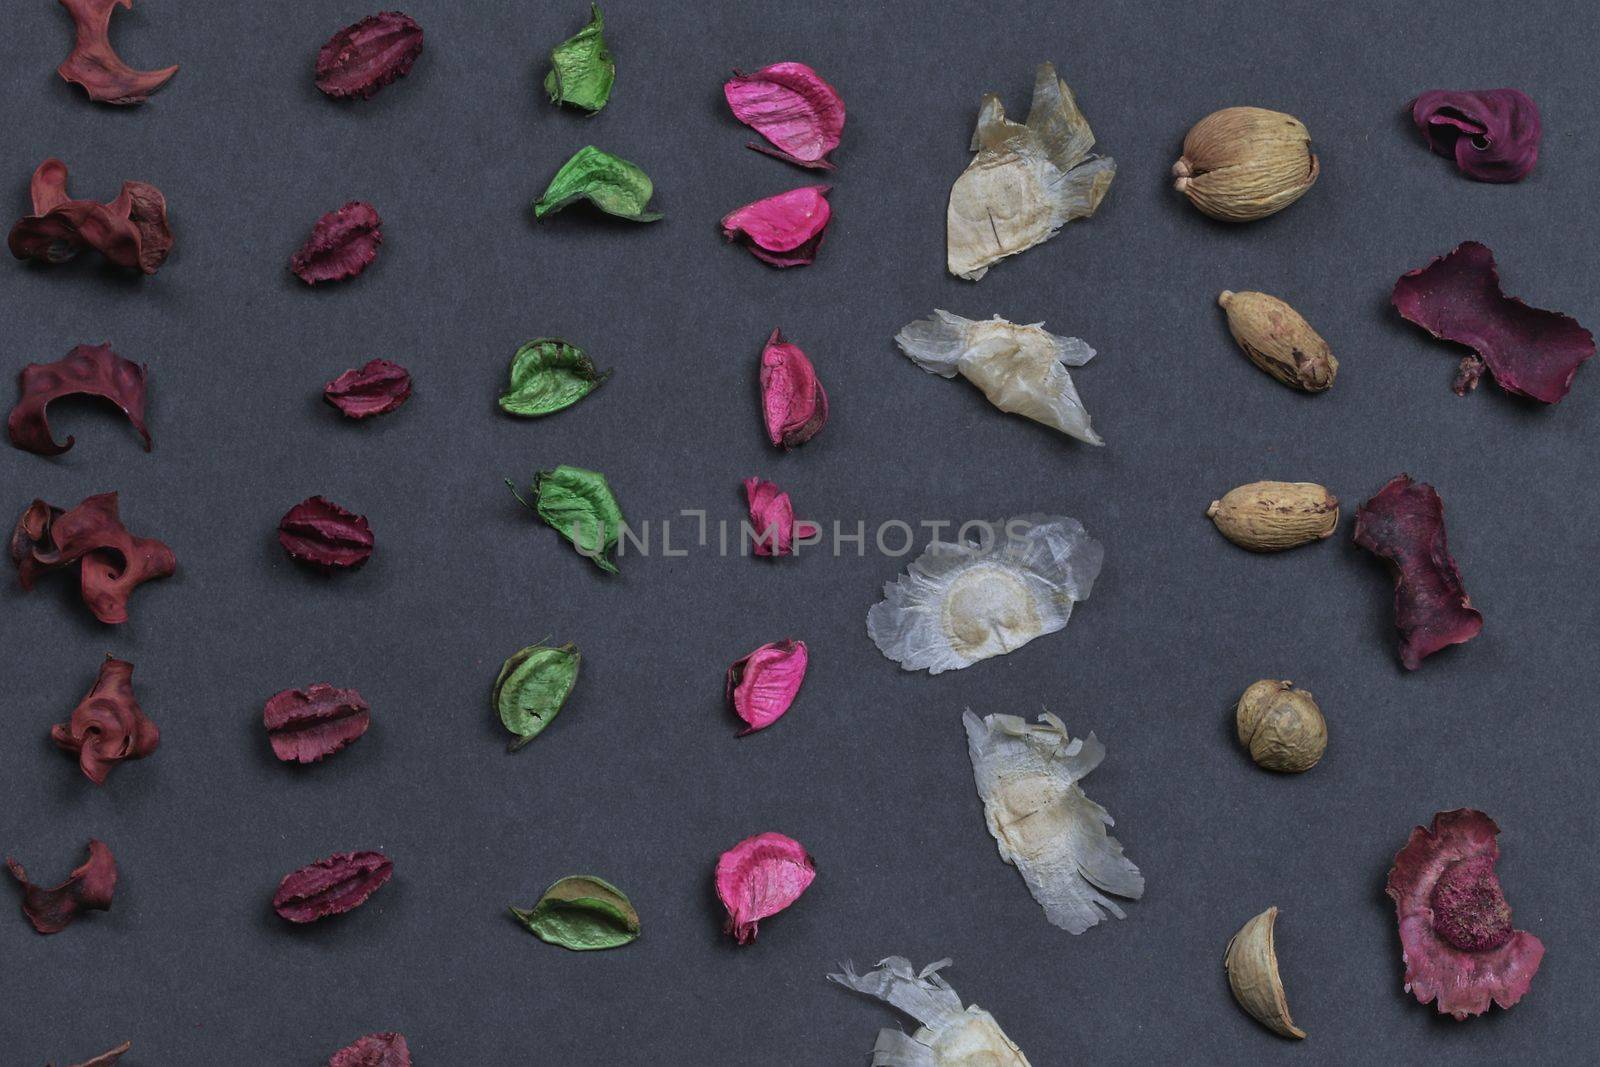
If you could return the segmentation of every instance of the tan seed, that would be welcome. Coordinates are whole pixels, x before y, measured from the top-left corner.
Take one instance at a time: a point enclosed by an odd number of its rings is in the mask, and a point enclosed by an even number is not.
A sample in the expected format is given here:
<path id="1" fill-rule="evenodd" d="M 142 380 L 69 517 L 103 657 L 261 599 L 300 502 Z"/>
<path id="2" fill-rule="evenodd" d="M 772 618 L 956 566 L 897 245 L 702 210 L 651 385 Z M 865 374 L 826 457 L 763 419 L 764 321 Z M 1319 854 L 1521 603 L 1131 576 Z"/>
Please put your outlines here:
<path id="1" fill-rule="evenodd" d="M 1231 334 L 1251 362 L 1283 384 L 1307 392 L 1320 392 L 1332 386 L 1338 369 L 1338 362 L 1326 341 L 1287 302 L 1260 292 L 1234 292 L 1225 290 L 1218 296 L 1218 303 L 1225 310 Z"/>
<path id="2" fill-rule="evenodd" d="M 1210 504 L 1207 513 L 1221 533 L 1236 545 L 1253 551 L 1268 552 L 1280 551 L 1329 537 L 1337 526 L 1339 519 L 1339 500 L 1324 487 L 1315 483 L 1263 481 L 1239 486 Z"/>

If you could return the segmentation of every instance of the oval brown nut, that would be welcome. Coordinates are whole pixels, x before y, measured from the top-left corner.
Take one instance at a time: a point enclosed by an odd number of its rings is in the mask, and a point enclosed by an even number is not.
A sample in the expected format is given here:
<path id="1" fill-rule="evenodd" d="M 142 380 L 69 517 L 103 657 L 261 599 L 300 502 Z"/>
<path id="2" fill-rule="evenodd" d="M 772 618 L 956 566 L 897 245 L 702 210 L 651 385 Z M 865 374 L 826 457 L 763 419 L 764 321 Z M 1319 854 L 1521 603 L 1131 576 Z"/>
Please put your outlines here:
<path id="1" fill-rule="evenodd" d="M 1280 551 L 1329 537 L 1337 526 L 1339 519 L 1339 500 L 1323 486 L 1313 483 L 1262 481 L 1239 486 L 1211 503 L 1206 513 L 1225 537 L 1241 547 L 1258 552 Z"/>
<path id="2" fill-rule="evenodd" d="M 1223 221 L 1242 222 L 1262 218 L 1283 209 L 1303 195 L 1316 181 L 1321 169 L 1318 159 L 1311 151 L 1309 134 L 1300 120 L 1281 112 L 1251 107 L 1231 107 L 1212 113 L 1194 126 L 1185 137 L 1182 157 L 1173 165 L 1174 185 L 1204 214 Z"/>
<path id="3" fill-rule="evenodd" d="M 1327 743 L 1327 730 L 1325 718 L 1310 693 L 1295 689 L 1291 681 L 1266 679 L 1256 682 L 1246 689 L 1236 707 L 1236 727 L 1239 740 L 1249 751 L 1254 763 L 1266 769 L 1286 773 L 1301 773 L 1313 767 L 1323 756 Z"/>
<path id="4" fill-rule="evenodd" d="M 1290 305 L 1275 297 L 1259 292 L 1234 292 L 1225 290 L 1218 296 L 1218 303 L 1225 310 L 1232 335 L 1251 362 L 1283 384 L 1307 392 L 1319 392 L 1332 387 L 1339 363 L 1326 342 Z"/>

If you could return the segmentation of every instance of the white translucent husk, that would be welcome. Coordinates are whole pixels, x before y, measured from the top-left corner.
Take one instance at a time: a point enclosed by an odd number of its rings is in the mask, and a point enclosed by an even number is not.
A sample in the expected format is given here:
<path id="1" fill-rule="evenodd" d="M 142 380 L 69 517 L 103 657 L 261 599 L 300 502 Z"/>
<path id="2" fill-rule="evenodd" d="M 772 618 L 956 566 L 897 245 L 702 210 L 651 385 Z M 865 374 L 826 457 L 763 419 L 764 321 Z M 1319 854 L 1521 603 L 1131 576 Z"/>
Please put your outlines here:
<path id="1" fill-rule="evenodd" d="M 903 352 L 924 370 L 948 379 L 958 374 L 979 387 L 998 409 L 1027 417 L 1092 445 L 1102 445 L 1066 368 L 1082 366 L 1095 356 L 1095 350 L 1079 338 L 1054 335 L 1043 329 L 1043 323 L 1019 325 L 997 317 L 973 321 L 937 308 L 931 316 L 908 323 L 894 338 Z"/>
<path id="2" fill-rule="evenodd" d="M 1104 551 L 1076 519 L 1060 516 L 1032 515 L 990 524 L 968 524 L 962 529 L 982 525 L 988 535 L 977 541 L 933 542 L 902 576 L 884 586 L 884 599 L 868 609 L 867 632 L 883 654 L 907 669 L 941 673 L 1012 651 L 1035 638 L 1064 628 L 1075 602 L 1087 599 L 1101 567 Z"/>
<path id="3" fill-rule="evenodd" d="M 986 820 L 1003 860 L 1017 868 L 1051 923 L 1077 935 L 1104 920 L 1106 912 L 1124 919 L 1126 914 L 1107 894 L 1138 900 L 1144 892 L 1144 879 L 1138 868 L 1123 855 L 1122 845 L 1105 829 L 1115 823 L 1107 811 L 1085 795 L 1079 784 L 1104 759 L 1105 749 L 1092 733 L 1087 738 L 1071 739 L 1060 718 L 1045 712 L 1034 725 L 1015 715 L 991 714 L 980 720 L 970 709 L 963 716 L 978 792 L 984 804 Z"/>
<path id="4" fill-rule="evenodd" d="M 985 94 L 970 148 L 977 153 L 952 188 L 947 213 L 947 262 L 950 273 L 972 280 L 980 279 L 992 264 L 1047 240 L 1069 220 L 1093 215 L 1115 174 L 1114 160 L 1090 154 L 1095 139 L 1066 82 L 1059 79 L 1052 64 L 1044 63 L 1037 68 L 1031 107 L 1025 125 L 1009 121 L 996 95 Z"/>
<path id="5" fill-rule="evenodd" d="M 842 973 L 828 975 L 830 980 L 893 1005 L 922 1024 L 918 1030 L 909 1035 L 898 1029 L 881 1029 L 873 1048 L 871 1067 L 1032 1067 L 1020 1049 L 1008 1038 L 991 1015 L 974 1004 L 963 1009 L 959 995 L 937 972 L 951 963 L 947 958 L 931 964 L 917 972 L 904 957 L 891 957 L 881 961 L 878 968 L 858 976 L 847 962 Z"/>

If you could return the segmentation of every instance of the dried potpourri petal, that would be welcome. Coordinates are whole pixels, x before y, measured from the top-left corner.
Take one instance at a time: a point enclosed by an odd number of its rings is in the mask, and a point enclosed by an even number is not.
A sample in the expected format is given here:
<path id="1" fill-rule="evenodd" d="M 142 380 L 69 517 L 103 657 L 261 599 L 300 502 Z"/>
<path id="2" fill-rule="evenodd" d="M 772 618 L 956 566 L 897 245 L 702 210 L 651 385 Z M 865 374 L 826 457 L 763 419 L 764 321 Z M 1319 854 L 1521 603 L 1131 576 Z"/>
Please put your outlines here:
<path id="1" fill-rule="evenodd" d="M 367 519 L 320 496 L 313 496 L 289 509 L 280 521 L 277 534 L 280 544 L 291 558 L 327 571 L 360 568 L 370 557 L 376 544 Z"/>
<path id="2" fill-rule="evenodd" d="M 1045 712 L 1034 725 L 1012 715 L 987 715 L 981 720 L 969 709 L 963 716 L 978 792 L 984 804 L 986 821 L 1003 860 L 1018 869 L 1051 923 L 1076 935 L 1103 921 L 1107 912 L 1120 919 L 1127 917 L 1119 905 L 1106 894 L 1137 900 L 1144 894 L 1144 879 L 1138 868 L 1124 856 L 1121 844 L 1105 830 L 1114 823 L 1107 811 L 1085 795 L 1079 783 L 1104 760 L 1105 748 L 1092 733 L 1086 738 L 1071 739 L 1060 718 Z"/>
<path id="3" fill-rule="evenodd" d="M 718 896 L 728 914 L 725 929 L 741 946 L 756 939 L 759 921 L 783 911 L 798 899 L 815 878 L 815 863 L 798 842 L 780 833 L 766 832 L 745 839 L 721 855 L 717 866 L 715 879 Z"/>
<path id="4" fill-rule="evenodd" d="M 1067 624 L 1074 602 L 1087 599 L 1103 562 L 1104 550 L 1075 519 L 1061 516 L 1031 515 L 992 524 L 965 523 L 960 542 L 933 542 L 898 580 L 884 584 L 885 599 L 869 609 L 866 629 L 879 650 L 908 670 L 925 669 L 935 674 L 1013 651 L 1037 637 L 1060 630 Z M 981 526 L 982 536 L 975 542 L 965 537 L 966 527 Z"/>
<path id="5" fill-rule="evenodd" d="M 831 216 L 831 210 L 826 197 L 832 187 L 823 185 L 798 188 L 748 204 L 726 215 L 721 222 L 725 239 L 742 241 L 751 254 L 762 261 L 779 268 L 807 265 L 813 263 Z"/>
<path id="6" fill-rule="evenodd" d="M 617 545 L 625 520 L 604 476 L 597 472 L 561 464 L 555 469 L 537 472 L 531 491 L 534 503 L 529 503 L 516 494 L 515 484 L 506 480 L 519 502 L 535 511 L 544 522 L 553 528 L 579 552 L 607 573 L 617 573 L 617 567 L 609 557 Z"/>
<path id="7" fill-rule="evenodd" d="M 33 214 L 19 219 L 12 229 L 7 242 L 14 257 L 52 264 L 69 260 L 84 248 L 95 248 L 112 264 L 154 275 L 170 253 L 174 241 L 167 219 L 165 198 L 155 186 L 139 181 L 125 181 L 116 200 L 105 203 L 70 198 L 67 193 L 68 172 L 64 163 L 52 157 L 36 168 L 30 187 Z"/>
<path id="8" fill-rule="evenodd" d="M 951 964 L 948 958 L 930 964 L 919 972 L 904 957 L 890 957 L 880 961 L 879 968 L 859 976 L 848 961 L 842 973 L 827 975 L 832 981 L 890 1004 L 916 1019 L 921 1025 L 911 1036 L 896 1028 L 881 1028 L 873 1049 L 873 1065 L 886 1067 L 1031 1067 L 1018 1046 L 1007 1037 L 991 1014 L 974 1004 L 963 1009 L 959 995 L 937 972 Z"/>
<path id="9" fill-rule="evenodd" d="M 1430 484 L 1414 482 L 1407 474 L 1399 474 L 1357 509 L 1354 542 L 1386 561 L 1395 580 L 1395 624 L 1401 635 L 1399 654 L 1405 668 L 1416 670 L 1425 657 L 1449 645 L 1463 643 L 1478 635 L 1483 626 L 1482 614 L 1473 608 L 1448 547 L 1441 498 Z"/>
<path id="10" fill-rule="evenodd" d="M 369 98 L 384 86 L 407 74 L 423 49 L 423 30 L 413 19 L 401 12 L 384 12 L 363 19 L 336 32 L 318 52 L 315 69 L 316 86 L 326 95 L 336 98 L 360 97 Z"/>
<path id="11" fill-rule="evenodd" d="M 1409 105 L 1414 123 L 1436 154 L 1453 159 L 1461 173 L 1477 181 L 1500 183 L 1516 182 L 1529 175 L 1536 164 L 1542 130 L 1537 104 L 1520 90 L 1508 89 L 1465 91 L 1432 90 L 1421 94 Z"/>
<path id="12" fill-rule="evenodd" d="M 970 149 L 977 154 L 952 187 L 947 214 L 947 266 L 950 274 L 978 281 L 994 263 L 1048 240 L 1068 221 L 1093 215 L 1115 175 L 1114 160 L 1091 154 L 1095 139 L 1071 92 L 1050 62 L 1037 67 L 1031 108 L 1025 125 L 1009 121 L 997 95 L 985 94 Z"/>
<path id="13" fill-rule="evenodd" d="M 294 923 L 305 923 L 350 911 L 362 904 L 389 880 L 393 872 L 392 862 L 379 851 L 361 851 L 334 854 L 297 870 L 284 877 L 273 899 L 273 909 L 283 918 Z"/>
<path id="14" fill-rule="evenodd" d="M 87 1060 L 71 1066 L 75 1067 L 111 1067 L 119 1061 L 121 1057 L 131 1051 L 132 1041 L 125 1041 L 119 1045 Z"/>
<path id="15" fill-rule="evenodd" d="M 797 345 L 783 341 L 780 330 L 774 329 L 765 346 L 761 358 L 760 383 L 763 413 L 768 436 L 773 445 L 791 449 L 805 443 L 821 431 L 828 418 L 828 398 L 810 360 Z"/>
<path id="16" fill-rule="evenodd" d="M 179 69 L 177 65 L 157 70 L 141 71 L 128 66 L 115 51 L 109 40 L 109 22 L 117 6 L 132 10 L 133 0 L 60 0 L 75 22 L 76 38 L 73 50 L 56 70 L 66 82 L 82 86 L 93 101 L 116 105 L 131 105 L 141 103 L 166 84 Z"/>
<path id="17" fill-rule="evenodd" d="M 265 703 L 263 722 L 275 755 L 280 761 L 304 764 L 320 761 L 348 746 L 365 733 L 370 724 L 370 706 L 357 690 L 334 687 L 325 683 L 316 683 L 304 689 L 286 689 L 276 694 Z"/>
<path id="18" fill-rule="evenodd" d="M 615 79 L 616 64 L 604 40 L 604 20 L 598 5 L 591 3 L 592 20 L 578 33 L 555 47 L 551 53 L 551 69 L 544 80 L 544 87 L 553 103 L 571 105 L 585 109 L 592 115 L 602 109 L 608 101 Z"/>
<path id="19" fill-rule="evenodd" d="M 92 838 L 88 844 L 88 859 L 73 871 L 65 882 L 53 888 L 44 888 L 31 883 L 23 866 L 9 856 L 6 861 L 7 868 L 23 889 L 22 910 L 39 934 L 51 934 L 61 931 L 73 922 L 80 912 L 91 910 L 109 910 L 117 878 L 117 869 L 110 849 L 101 841 Z"/>
<path id="20" fill-rule="evenodd" d="M 57 397 L 84 395 L 108 398 L 125 414 L 143 439 L 146 452 L 151 449 L 151 438 L 144 422 L 148 368 L 122 358 L 112 351 L 108 343 L 97 346 L 78 345 L 60 360 L 47 364 L 29 363 L 19 375 L 20 398 L 8 417 L 8 430 L 12 443 L 18 448 L 41 455 L 58 455 L 73 447 L 76 438 L 70 435 L 64 445 L 55 441 L 48 422 L 46 406 Z"/>
<path id="21" fill-rule="evenodd" d="M 352 200 L 339 209 L 324 215 L 317 221 L 309 238 L 290 259 L 290 269 L 308 285 L 350 279 L 362 273 L 375 259 L 382 240 L 381 219 L 372 204 Z"/>
<path id="22" fill-rule="evenodd" d="M 326 401 L 347 418 L 361 419 L 390 412 L 401 406 L 411 396 L 412 382 L 409 372 L 402 365 L 383 359 L 373 359 L 361 367 L 348 370 L 326 384 L 323 394 Z"/>
<path id="23" fill-rule="evenodd" d="M 1460 1021 L 1487 1011 L 1492 1001 L 1505 1010 L 1516 1004 L 1528 990 L 1545 952 L 1539 937 L 1512 927 L 1512 912 L 1496 875 L 1498 825 L 1480 810 L 1458 809 L 1435 814 L 1431 827 L 1416 827 L 1396 857 L 1387 879 L 1386 892 L 1395 904 L 1405 970 L 1404 986 L 1422 1005 L 1436 1000 L 1437 1010 Z"/>
<path id="24" fill-rule="evenodd" d="M 533 207 L 536 219 L 555 213 L 580 200 L 585 200 L 607 214 L 637 222 L 651 222 L 662 218 L 661 213 L 647 210 L 653 191 L 653 184 L 641 167 L 589 145 L 579 150 L 562 166 Z"/>
<path id="25" fill-rule="evenodd" d="M 734 77 L 723 85 L 725 99 L 736 118 L 762 135 L 773 147 L 748 142 L 749 148 L 807 168 L 831 170 L 835 167 L 825 156 L 838 146 L 845 120 L 845 108 L 841 96 L 808 65 L 798 62 L 779 62 L 750 74 L 735 70 Z"/>
<path id="26" fill-rule="evenodd" d="M 12 560 L 18 568 L 20 585 L 27 591 L 42 574 L 79 564 L 81 598 L 101 622 L 115 624 L 127 621 L 127 600 L 134 588 L 146 581 L 170 576 L 177 568 L 172 550 L 158 540 L 131 535 L 120 521 L 116 492 L 92 495 L 67 512 L 36 499 L 19 519 L 11 541 Z"/>
<path id="27" fill-rule="evenodd" d="M 595 876 L 569 876 L 559 880 L 548 888 L 532 909 L 510 908 L 511 914 L 533 934 L 546 942 L 576 951 L 600 950 L 619 947 L 638 939 L 641 929 L 639 916 L 626 895 L 615 886 Z"/>
<path id="28" fill-rule="evenodd" d="M 1396 282 L 1391 301 L 1401 315 L 1438 338 L 1469 346 L 1477 354 L 1463 358 L 1454 389 L 1458 396 L 1474 388 L 1485 367 L 1504 391 L 1552 404 L 1564 398 L 1579 366 L 1596 353 L 1593 335 L 1567 315 L 1532 307 L 1502 292 L 1492 250 L 1478 242 L 1468 241 L 1422 268 L 1408 272 Z"/>
<path id="29" fill-rule="evenodd" d="M 515 736 L 507 751 L 515 751 L 536 737 L 559 713 L 575 685 L 581 663 L 581 656 L 575 645 L 570 643 L 557 647 L 540 644 L 523 648 L 505 661 L 492 690 L 491 701 L 505 728 Z"/>
<path id="30" fill-rule="evenodd" d="M 100 667 L 96 681 L 74 710 L 68 721 L 51 727 L 51 739 L 59 748 L 77 755 L 82 772 L 97 785 L 103 785 L 112 768 L 123 760 L 141 759 L 156 751 L 160 738 L 159 729 L 143 712 L 133 692 L 131 679 L 134 664 L 108 656 Z"/>
<path id="31" fill-rule="evenodd" d="M 726 696 L 732 710 L 748 725 L 738 736 L 743 736 L 769 726 L 789 710 L 803 682 L 808 665 L 808 648 L 802 640 L 787 639 L 760 646 L 727 669 Z"/>
<path id="32" fill-rule="evenodd" d="M 411 1067 L 412 1061 L 408 1045 L 404 1036 L 396 1032 L 381 1032 L 364 1036 L 349 1046 L 334 1053 L 326 1067 Z"/>
<path id="33" fill-rule="evenodd" d="M 771 557 L 793 554 L 797 551 L 797 542 L 802 543 L 817 536 L 818 530 L 815 524 L 796 520 L 792 503 L 787 493 L 780 491 L 774 483 L 750 476 L 743 483 L 747 498 L 753 551 L 756 556 Z"/>
<path id="34" fill-rule="evenodd" d="M 520 346 L 510 366 L 508 387 L 498 400 L 500 408 L 510 414 L 527 417 L 538 417 L 562 410 L 578 402 L 606 381 L 611 371 L 600 372 L 582 349 L 556 338 L 539 338 Z"/>

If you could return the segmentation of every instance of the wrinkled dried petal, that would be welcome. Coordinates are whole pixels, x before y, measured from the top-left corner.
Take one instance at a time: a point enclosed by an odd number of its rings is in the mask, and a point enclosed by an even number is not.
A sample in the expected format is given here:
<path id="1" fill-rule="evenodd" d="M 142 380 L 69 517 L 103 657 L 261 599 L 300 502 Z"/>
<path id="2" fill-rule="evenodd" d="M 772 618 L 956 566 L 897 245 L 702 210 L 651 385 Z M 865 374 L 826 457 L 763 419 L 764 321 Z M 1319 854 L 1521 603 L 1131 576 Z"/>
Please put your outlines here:
<path id="1" fill-rule="evenodd" d="M 617 573 L 617 567 L 610 557 L 619 540 L 625 520 L 604 476 L 599 472 L 563 465 L 553 469 L 537 472 L 531 491 L 534 499 L 532 505 L 517 495 L 518 501 L 536 511 L 539 517 L 573 545 L 575 549 L 607 573 Z M 508 480 L 514 494 L 516 486 Z"/>
<path id="2" fill-rule="evenodd" d="M 159 729 L 143 712 L 133 692 L 131 681 L 133 664 L 108 656 L 100 667 L 96 682 L 75 708 L 68 721 L 52 727 L 51 738 L 59 748 L 77 755 L 82 772 L 97 785 L 103 785 L 112 767 L 124 760 L 140 759 L 153 753 L 160 743 Z"/>
<path id="3" fill-rule="evenodd" d="M 359 568 L 370 558 L 375 544 L 367 519 L 319 496 L 313 496 L 289 509 L 281 519 L 278 529 L 279 542 L 290 557 L 327 571 Z"/>
<path id="4" fill-rule="evenodd" d="M 792 554 L 797 551 L 797 544 L 817 537 L 818 529 L 814 524 L 796 520 L 790 497 L 773 483 L 751 476 L 743 481 L 747 499 L 753 553 L 757 556 L 772 557 Z"/>
<path id="5" fill-rule="evenodd" d="M 761 134 L 771 144 L 771 148 L 750 141 L 748 148 L 812 169 L 835 169 L 825 156 L 838 146 L 845 120 L 845 108 L 841 96 L 808 65 L 797 62 L 780 62 L 748 74 L 735 70 L 734 77 L 724 84 L 724 96 L 735 117 Z"/>
<path id="6" fill-rule="evenodd" d="M 88 859 L 73 871 L 65 882 L 53 888 L 40 887 L 30 882 L 23 866 L 9 856 L 6 861 L 7 869 L 21 886 L 23 892 L 22 911 L 40 934 L 51 934 L 61 931 L 73 922 L 80 912 L 91 910 L 109 910 L 117 878 L 117 869 L 110 849 L 101 841 L 92 838 L 88 844 Z"/>
<path id="7" fill-rule="evenodd" d="M 576 684 L 582 657 L 575 645 L 568 643 L 557 648 L 541 644 L 523 648 L 505 661 L 492 689 L 491 702 L 506 729 L 515 736 L 507 750 L 515 751 L 533 739 L 556 717 Z"/>
<path id="8" fill-rule="evenodd" d="M 79 564 L 81 598 L 102 623 L 117 624 L 127 621 L 127 600 L 134 588 L 146 581 L 171 576 L 177 566 L 172 551 L 159 540 L 134 536 L 124 527 L 119 518 L 116 492 L 90 496 L 66 512 L 37 499 L 20 517 L 11 541 L 11 552 L 23 589 L 30 589 L 41 574 Z"/>
<path id="9" fill-rule="evenodd" d="M 320 761 L 346 747 L 365 733 L 370 724 L 370 707 L 358 691 L 334 687 L 325 683 L 316 683 L 304 689 L 286 689 L 267 700 L 262 719 L 274 753 L 280 761 L 304 764 Z"/>
<path id="10" fill-rule="evenodd" d="M 791 639 L 761 645 L 727 670 L 726 697 L 735 713 L 747 724 L 740 736 L 768 727 L 788 711 L 804 679 L 808 664 L 808 649 L 804 642 Z"/>
<path id="11" fill-rule="evenodd" d="M 1414 482 L 1408 475 L 1400 474 L 1357 510 L 1354 542 L 1386 561 L 1395 580 L 1395 624 L 1400 633 L 1400 658 L 1406 669 L 1417 669 L 1425 657 L 1445 647 L 1470 640 L 1482 630 L 1482 614 L 1472 607 L 1455 563 L 1448 550 L 1441 498 L 1430 484 Z"/>
<path id="12" fill-rule="evenodd" d="M 638 914 L 625 894 L 615 886 L 595 876 L 570 876 L 561 879 L 548 888 L 532 909 L 510 908 L 512 915 L 540 940 L 576 951 L 599 950 L 619 947 L 638 939 L 641 927 Z"/>
<path id="13" fill-rule="evenodd" d="M 325 214 L 317 221 L 308 240 L 290 259 L 290 269 L 308 285 L 350 279 L 362 273 L 375 259 L 382 240 L 381 219 L 371 204 L 352 200 L 336 211 Z"/>
<path id="14" fill-rule="evenodd" d="M 831 217 L 831 210 L 826 197 L 832 187 L 824 185 L 798 188 L 748 204 L 726 215 L 721 222 L 724 235 L 729 241 L 740 240 L 752 254 L 764 262 L 779 268 L 807 265 L 814 261 Z"/>
<path id="15" fill-rule="evenodd" d="M 740 944 L 747 944 L 756 938 L 759 921 L 783 911 L 798 899 L 815 877 L 815 862 L 798 842 L 780 833 L 768 832 L 750 836 L 722 854 L 717 865 L 715 880 L 718 896 L 728 915 L 724 930 Z"/>
<path id="16" fill-rule="evenodd" d="M 1535 102 L 1523 92 L 1510 88 L 1478 91 L 1432 90 L 1419 95 L 1411 104 L 1412 120 L 1435 153 L 1454 160 L 1459 171 L 1476 181 L 1500 183 L 1516 182 L 1530 174 L 1537 160 L 1542 130 L 1539 112 Z"/>
<path id="17" fill-rule="evenodd" d="M 562 166 L 533 207 L 536 219 L 555 213 L 580 200 L 585 200 L 607 214 L 637 222 L 659 221 L 661 213 L 647 210 L 653 191 L 653 184 L 641 167 L 591 146 L 580 149 Z"/>
<path id="18" fill-rule="evenodd" d="M 987 715 L 981 720 L 968 709 L 963 717 L 977 788 L 985 808 L 985 818 L 1003 860 L 1017 868 L 1051 923 L 1076 935 L 1103 921 L 1106 913 L 1125 919 L 1124 911 L 1108 894 L 1137 901 L 1144 893 L 1144 878 L 1137 866 L 1125 857 L 1120 842 L 1105 830 L 1114 823 L 1105 809 L 1087 797 L 1079 784 L 1105 758 L 1105 748 L 1093 735 L 1072 740 L 1060 718 L 1045 712 L 1034 725 L 1012 715 Z"/>
<path id="19" fill-rule="evenodd" d="M 349 1046 L 334 1053 L 326 1067 L 411 1067 L 412 1061 L 408 1045 L 404 1036 L 396 1032 L 382 1032 L 364 1036 Z"/>
<path id="20" fill-rule="evenodd" d="M 937 973 L 953 962 L 947 958 L 930 964 L 919 972 L 903 956 L 883 959 L 877 969 L 858 976 L 847 961 L 842 972 L 828 975 L 829 980 L 892 1005 L 922 1024 L 910 1035 L 897 1028 L 881 1028 L 873 1048 L 873 1065 L 882 1067 L 1030 1067 L 1028 1059 L 1003 1031 L 990 1013 L 973 1004 L 963 1010 L 959 994 Z"/>
<path id="21" fill-rule="evenodd" d="M 283 879 L 273 899 L 273 909 L 283 918 L 294 923 L 305 923 L 350 911 L 362 904 L 389 880 L 393 872 L 392 862 L 379 851 L 362 851 L 334 854 L 293 872 Z"/>
<path id="22" fill-rule="evenodd" d="M 119 1045 L 87 1060 L 71 1066 L 73 1067 L 111 1067 L 132 1049 L 132 1041 L 125 1041 Z"/>
<path id="23" fill-rule="evenodd" d="M 74 20 L 76 35 L 75 47 L 56 70 L 65 81 L 84 87 L 91 100 L 116 105 L 131 105 L 143 102 L 154 92 L 163 87 L 180 68 L 176 65 L 158 70 L 140 71 L 128 66 L 115 51 L 109 40 L 110 18 L 118 6 L 132 10 L 133 0 L 59 0 Z"/>
<path id="24" fill-rule="evenodd" d="M 516 352 L 510 367 L 508 387 L 498 400 L 501 409 L 513 415 L 532 417 L 547 415 L 571 406 L 599 387 L 610 375 L 610 371 L 600 372 L 582 349 L 556 338 L 539 338 L 524 344 Z"/>
<path id="25" fill-rule="evenodd" d="M 1402 316 L 1437 337 L 1471 347 L 1503 390 L 1553 405 L 1565 396 L 1580 365 L 1596 353 L 1593 335 L 1567 315 L 1532 307 L 1502 292 L 1492 250 L 1477 242 L 1468 241 L 1422 268 L 1408 272 L 1396 282 L 1391 301 Z M 1458 396 L 1469 390 L 1483 370 L 1464 363 L 1455 385 Z"/>
<path id="26" fill-rule="evenodd" d="M 59 361 L 47 364 L 29 363 L 19 375 L 20 398 L 8 417 L 8 430 L 12 443 L 18 448 L 42 455 L 58 455 L 73 447 L 76 438 L 70 435 L 64 445 L 55 442 L 47 417 L 47 405 L 57 397 L 82 395 L 102 397 L 111 400 L 128 418 L 143 439 L 146 452 L 151 449 L 151 439 L 144 422 L 147 368 L 122 358 L 112 351 L 108 343 L 97 346 L 78 345 Z"/>
<path id="27" fill-rule="evenodd" d="M 558 45 L 551 51 L 551 69 L 544 80 L 544 87 L 552 102 L 580 107 L 593 114 L 602 109 L 607 102 L 615 80 L 616 68 L 614 60 L 604 40 L 604 19 L 597 4 L 591 4 L 592 20 L 577 34 Z"/>
<path id="28" fill-rule="evenodd" d="M 762 353 L 760 375 L 762 406 L 767 433 L 772 444 L 789 450 L 801 445 L 821 431 L 828 418 L 828 398 L 810 360 L 798 346 L 784 341 L 779 330 L 774 329 Z"/>
<path id="29" fill-rule="evenodd" d="M 360 97 L 369 98 L 384 86 L 407 74 L 423 48 L 423 30 L 412 18 L 400 12 L 384 12 L 363 19 L 336 32 L 318 52 L 315 69 L 316 86 L 326 95 L 336 98 Z"/>
<path id="30" fill-rule="evenodd" d="M 117 198 L 107 203 L 73 199 L 67 193 L 67 167 L 52 157 L 36 168 L 30 188 L 34 214 L 19 219 L 9 235 L 8 246 L 15 257 L 51 264 L 68 261 L 84 248 L 95 248 L 112 264 L 154 275 L 163 264 L 174 242 L 168 223 L 164 196 L 150 183 L 125 181 Z"/>
<path id="31" fill-rule="evenodd" d="M 361 419 L 390 412 L 401 406 L 411 396 L 412 382 L 409 372 L 402 365 L 383 359 L 373 359 L 361 367 L 348 370 L 326 384 L 323 393 L 324 399 L 348 418 Z"/>

